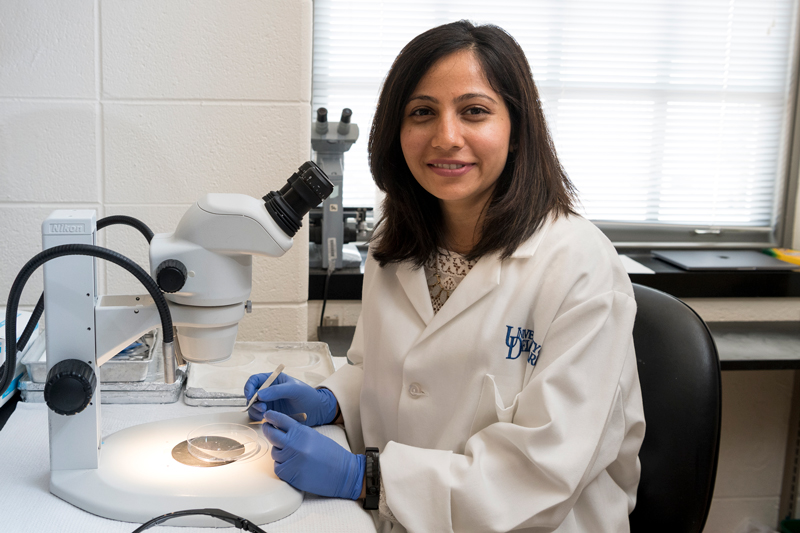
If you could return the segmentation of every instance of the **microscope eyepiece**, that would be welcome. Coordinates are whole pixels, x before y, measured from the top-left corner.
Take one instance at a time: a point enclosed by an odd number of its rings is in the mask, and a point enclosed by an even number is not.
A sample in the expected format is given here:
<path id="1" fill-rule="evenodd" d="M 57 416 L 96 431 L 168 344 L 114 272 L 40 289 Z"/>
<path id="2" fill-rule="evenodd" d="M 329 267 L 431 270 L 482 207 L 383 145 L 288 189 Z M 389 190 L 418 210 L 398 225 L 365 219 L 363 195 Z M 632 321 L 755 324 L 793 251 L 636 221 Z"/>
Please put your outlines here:
<path id="1" fill-rule="evenodd" d="M 315 126 L 316 132 L 320 134 L 324 134 L 328 132 L 327 109 L 322 107 L 317 110 L 317 121 Z"/>
<path id="2" fill-rule="evenodd" d="M 340 121 L 337 128 L 337 132 L 342 135 L 348 135 L 350 131 L 351 123 L 352 111 L 348 108 L 344 108 L 342 112 Z"/>
<path id="3" fill-rule="evenodd" d="M 293 237 L 302 225 L 302 217 L 312 208 L 317 206 L 333 192 L 333 185 L 323 171 L 313 161 L 307 161 L 287 181 L 280 191 L 272 191 L 263 197 L 267 211 L 281 228 L 289 237 Z"/>

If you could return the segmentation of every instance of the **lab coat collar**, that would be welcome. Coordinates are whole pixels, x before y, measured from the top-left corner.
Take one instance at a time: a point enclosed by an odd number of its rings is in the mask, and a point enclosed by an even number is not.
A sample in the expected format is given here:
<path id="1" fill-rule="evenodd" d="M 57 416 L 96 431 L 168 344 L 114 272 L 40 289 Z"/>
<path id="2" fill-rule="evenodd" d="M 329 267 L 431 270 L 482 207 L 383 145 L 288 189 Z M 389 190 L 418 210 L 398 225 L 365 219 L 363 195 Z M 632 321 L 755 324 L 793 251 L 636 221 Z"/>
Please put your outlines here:
<path id="1" fill-rule="evenodd" d="M 539 229 L 535 232 L 533 236 L 523 243 L 512 253 L 511 257 L 518 258 L 532 257 L 533 256 L 554 222 L 554 218 L 551 213 L 543 222 Z"/>
<path id="2" fill-rule="evenodd" d="M 426 333 L 440 328 L 499 286 L 502 264 L 497 253 L 480 258 L 428 325 Z M 430 298 L 428 294 L 428 302 L 431 307 Z"/>
<path id="3" fill-rule="evenodd" d="M 434 315 L 429 293 L 425 277 L 424 268 L 413 268 L 408 262 L 398 263 L 396 275 L 399 281 L 408 298 L 411 302 L 414 308 L 427 327 Z"/>
<path id="4" fill-rule="evenodd" d="M 400 283 L 416 311 L 426 326 L 420 337 L 414 342 L 417 344 L 439 329 L 493 290 L 499 285 L 500 275 L 502 266 L 498 253 L 483 257 L 478 261 L 437 314 L 434 314 L 423 268 L 413 269 L 409 264 L 405 263 L 398 265 L 397 276 Z"/>
<path id="5" fill-rule="evenodd" d="M 503 263 L 498 252 L 481 258 L 462 281 L 439 312 L 434 314 L 425 275 L 424 268 L 415 268 L 406 262 L 398 264 L 396 274 L 399 282 L 418 315 L 426 326 L 420 337 L 414 342 L 417 344 L 445 325 L 489 293 L 499 286 Z M 511 258 L 521 258 L 533 256 L 553 222 L 552 217 L 548 217 L 534 235 L 524 243 L 512 254 Z"/>

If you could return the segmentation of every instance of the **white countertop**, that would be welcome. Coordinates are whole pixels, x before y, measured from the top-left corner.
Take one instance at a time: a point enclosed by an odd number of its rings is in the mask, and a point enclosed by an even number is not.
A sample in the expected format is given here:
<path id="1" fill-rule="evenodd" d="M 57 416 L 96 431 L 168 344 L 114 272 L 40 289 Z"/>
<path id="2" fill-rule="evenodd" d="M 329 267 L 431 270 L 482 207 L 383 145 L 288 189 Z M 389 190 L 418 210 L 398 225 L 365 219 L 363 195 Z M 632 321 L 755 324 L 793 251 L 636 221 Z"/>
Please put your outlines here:
<path id="1" fill-rule="evenodd" d="M 132 533 L 140 524 L 120 522 L 95 516 L 61 500 L 49 492 L 49 448 L 47 410 L 45 404 L 20 402 L 0 434 L 0 501 L 2 505 L 2 531 L 10 533 L 41 531 L 75 532 Z M 295 532 L 374 533 L 375 529 L 371 516 L 356 502 L 342 499 L 326 498 L 306 494 L 302 506 L 289 517 L 260 527 L 269 533 Z M 104 436 L 128 427 L 146 422 L 201 414 L 205 412 L 230 410 L 230 407 L 190 407 L 180 401 L 173 404 L 128 404 L 102 404 Z M 192 533 L 211 533 L 216 528 L 176 527 L 166 524 L 152 527 L 153 532 Z M 341 427 L 330 425 L 316 429 L 347 448 L 346 437 Z M 238 530 L 221 521 L 220 526 L 233 532 Z"/>

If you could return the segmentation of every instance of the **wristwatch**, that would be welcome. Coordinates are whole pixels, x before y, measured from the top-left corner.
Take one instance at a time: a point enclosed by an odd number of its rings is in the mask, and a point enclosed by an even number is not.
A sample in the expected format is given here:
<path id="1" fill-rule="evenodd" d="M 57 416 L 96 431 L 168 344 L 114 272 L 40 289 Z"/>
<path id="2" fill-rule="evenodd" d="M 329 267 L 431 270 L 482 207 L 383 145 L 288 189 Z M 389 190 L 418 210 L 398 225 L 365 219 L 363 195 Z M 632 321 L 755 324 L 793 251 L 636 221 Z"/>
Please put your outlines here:
<path id="1" fill-rule="evenodd" d="M 363 508 L 367 510 L 377 510 L 379 506 L 380 492 L 380 475 L 379 452 L 378 448 L 366 448 L 366 464 L 365 471 L 366 495 Z"/>

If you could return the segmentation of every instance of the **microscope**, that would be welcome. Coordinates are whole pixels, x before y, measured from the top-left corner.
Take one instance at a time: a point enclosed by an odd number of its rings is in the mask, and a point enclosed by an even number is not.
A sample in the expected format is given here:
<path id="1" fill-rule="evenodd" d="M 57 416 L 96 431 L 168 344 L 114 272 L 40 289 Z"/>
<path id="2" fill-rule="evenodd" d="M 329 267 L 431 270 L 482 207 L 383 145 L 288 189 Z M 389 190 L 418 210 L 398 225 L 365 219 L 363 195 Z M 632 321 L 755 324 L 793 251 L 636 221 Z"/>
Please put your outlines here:
<path id="1" fill-rule="evenodd" d="M 266 441 L 248 460 L 226 462 L 212 467 L 201 467 L 181 458 L 180 447 L 193 430 L 215 424 L 248 424 L 246 412 L 206 414 L 131 427 L 103 438 L 97 369 L 143 333 L 162 326 L 165 382 L 175 382 L 176 357 L 195 363 L 219 362 L 231 357 L 240 320 L 250 308 L 253 255 L 280 257 L 290 249 L 303 216 L 333 192 L 335 187 L 315 162 L 306 162 L 290 177 L 284 187 L 259 199 L 240 194 L 206 194 L 188 209 L 173 232 L 153 235 L 150 241 L 150 275 L 126 257 L 96 245 L 97 220 L 92 210 L 57 210 L 42 225 L 43 251 L 25 265 L 12 286 L 8 300 L 6 330 L 10 337 L 1 391 L 15 366 L 16 312 L 24 283 L 39 266 L 44 265 L 44 309 L 47 319 L 46 335 L 48 375 L 44 393 L 48 411 L 51 474 L 50 491 L 62 499 L 101 517 L 140 523 L 169 512 L 192 508 L 221 507 L 260 525 L 290 515 L 302 502 L 302 494 L 276 477 Z M 96 257 L 123 266 L 145 285 L 148 295 L 98 296 Z M 220 524 L 205 517 L 187 517 L 174 521 L 179 525 L 211 526 Z"/>
<path id="2" fill-rule="evenodd" d="M 339 123 L 329 123 L 327 117 L 327 109 L 322 107 L 317 110 L 317 119 L 312 129 L 311 140 L 312 148 L 317 154 L 316 162 L 326 174 L 334 185 L 334 189 L 330 196 L 324 201 L 322 211 L 322 235 L 321 242 L 322 268 L 331 271 L 342 268 L 342 249 L 344 242 L 344 211 L 342 198 L 344 155 L 358 139 L 359 129 L 357 125 L 351 123 L 352 111 L 348 108 L 343 109 Z"/>

